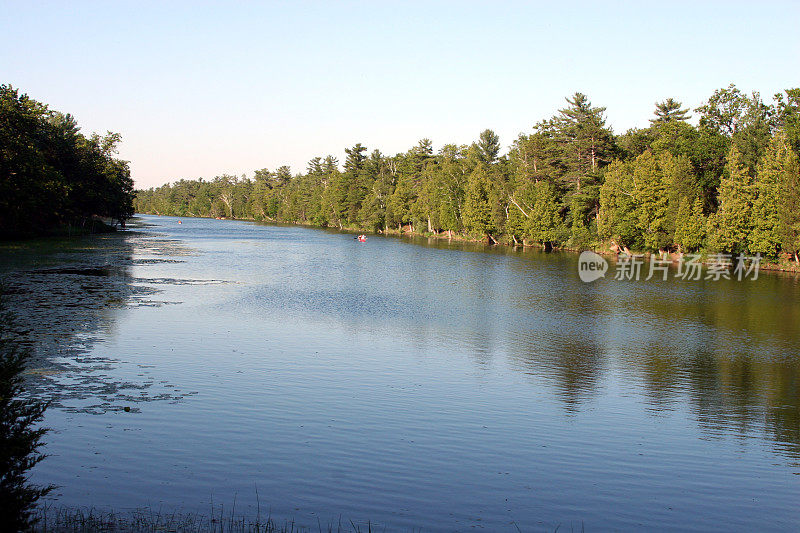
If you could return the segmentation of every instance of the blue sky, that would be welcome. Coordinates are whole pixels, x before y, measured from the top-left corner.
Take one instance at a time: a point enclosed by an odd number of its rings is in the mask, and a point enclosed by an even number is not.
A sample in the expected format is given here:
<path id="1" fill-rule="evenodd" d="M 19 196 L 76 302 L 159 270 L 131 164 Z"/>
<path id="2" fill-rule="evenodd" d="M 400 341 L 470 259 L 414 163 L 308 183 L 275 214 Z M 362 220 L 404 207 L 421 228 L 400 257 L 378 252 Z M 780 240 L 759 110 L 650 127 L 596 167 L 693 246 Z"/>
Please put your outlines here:
<path id="1" fill-rule="evenodd" d="M 758 91 L 769 101 L 774 93 L 800 84 L 800 2 L 489 2 L 69 2 L 0 2 L 0 83 L 9 83 L 55 109 L 74 114 L 85 132 L 113 130 L 124 136 L 119 155 L 130 162 L 137 185 L 147 187 L 183 178 L 211 177 L 223 173 L 252 175 L 254 169 L 290 164 L 295 172 L 304 170 L 309 159 L 331 153 L 343 161 L 345 148 L 359 142 L 389 154 L 407 150 L 423 137 L 431 138 L 436 149 L 447 143 L 470 144 L 485 127 L 495 129 L 505 147 L 539 120 L 552 116 L 576 90 L 588 94 L 594 104 L 606 106 L 608 122 L 616 132 L 647 124 L 656 101 L 674 96 L 693 109 L 719 88 L 735 82 L 742 91 Z"/>

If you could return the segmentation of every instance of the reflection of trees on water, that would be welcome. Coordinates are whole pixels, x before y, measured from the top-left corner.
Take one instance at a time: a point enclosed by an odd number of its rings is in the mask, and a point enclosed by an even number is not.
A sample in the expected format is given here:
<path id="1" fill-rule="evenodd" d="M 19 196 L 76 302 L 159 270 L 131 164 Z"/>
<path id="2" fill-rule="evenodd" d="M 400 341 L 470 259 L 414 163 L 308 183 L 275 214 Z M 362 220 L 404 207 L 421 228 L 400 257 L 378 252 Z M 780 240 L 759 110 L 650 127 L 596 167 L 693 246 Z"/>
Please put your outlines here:
<path id="1" fill-rule="evenodd" d="M 543 364 L 550 369 L 552 379 L 555 385 L 557 397 L 563 402 L 567 412 L 577 412 L 581 405 L 596 395 L 599 381 L 602 374 L 602 354 L 599 346 L 588 337 L 584 339 L 566 339 L 549 349 L 541 355 L 538 364 Z"/>
<path id="2" fill-rule="evenodd" d="M 642 378 L 646 396 L 650 407 L 649 411 L 656 415 L 673 409 L 675 405 L 679 400 L 680 388 L 679 380 L 680 372 L 679 366 L 674 358 L 655 354 L 645 354 L 647 362 L 642 365 Z"/>
<path id="3" fill-rule="evenodd" d="M 166 303 L 153 299 L 159 291 L 151 281 L 134 278 L 132 271 L 134 265 L 176 261 L 173 257 L 187 252 L 178 243 L 131 232 L 74 239 L 55 239 L 0 246 L 0 255 L 3 259 L 3 270 L 0 274 L 4 283 L 8 308 L 15 314 L 19 338 L 32 349 L 33 357 L 29 364 L 30 388 L 37 394 L 53 401 L 54 406 L 76 411 L 97 412 L 122 408 L 121 402 L 138 402 L 159 399 L 175 400 L 176 396 L 166 391 L 157 391 L 155 375 L 136 381 L 117 381 L 108 374 L 122 364 L 112 356 L 102 356 L 91 353 L 99 340 L 113 337 L 117 318 L 128 307 L 162 305 Z"/>
<path id="4" fill-rule="evenodd" d="M 584 403 L 596 395 L 603 368 L 603 348 L 589 335 L 579 337 L 575 336 L 554 336 L 538 334 L 529 334 L 513 341 L 514 350 L 513 355 L 515 365 L 522 371 L 552 384 L 556 395 L 563 403 L 568 412 L 578 412 Z"/>
<path id="5" fill-rule="evenodd" d="M 430 247 L 476 253 L 460 255 L 457 270 L 437 273 L 431 278 L 447 284 L 456 275 L 459 280 L 452 301 L 441 293 L 426 323 L 442 323 L 467 351 L 478 367 L 485 368 L 499 352 L 507 351 L 513 368 L 532 376 L 536 383 L 549 383 L 568 412 L 576 412 L 599 394 L 599 387 L 609 380 L 619 380 L 619 386 L 644 397 L 646 413 L 659 417 L 687 407 L 708 438 L 733 434 L 741 436 L 767 435 L 784 455 L 800 458 L 800 352 L 795 345 L 800 337 L 800 284 L 797 276 L 763 272 L 758 281 L 655 281 L 619 282 L 608 279 L 587 285 L 568 275 L 578 267 L 574 254 L 549 254 L 433 239 L 407 239 Z M 409 321 L 409 335 L 416 338 L 437 335 Z M 414 282 L 426 291 L 432 289 L 428 279 L 421 277 Z M 499 257 L 530 256 L 531 261 L 505 260 Z"/>
<path id="6" fill-rule="evenodd" d="M 713 435 L 734 432 L 744 436 L 764 432 L 777 442 L 783 452 L 800 458 L 800 353 L 795 346 L 800 334 L 800 314 L 795 303 L 800 295 L 796 278 L 778 275 L 763 277 L 758 284 L 733 282 L 705 285 L 702 297 L 685 298 L 658 305 L 651 303 L 649 307 L 662 323 L 679 323 L 695 315 L 700 326 L 681 339 L 680 328 L 672 329 L 674 338 L 668 351 L 650 339 L 643 339 L 638 349 L 646 353 L 649 357 L 637 357 L 636 352 L 622 352 L 622 360 L 646 379 L 649 401 L 657 408 L 664 407 L 663 381 L 669 382 L 671 399 L 683 391 L 689 398 L 692 411 L 704 430 Z M 660 371 L 664 372 L 662 383 L 647 379 Z"/>
<path id="7" fill-rule="evenodd" d="M 796 361 L 789 368 L 785 368 L 776 373 L 772 382 L 771 393 L 768 397 L 767 426 L 773 433 L 775 439 L 786 447 L 796 458 L 800 458 L 800 363 Z"/>
<path id="8" fill-rule="evenodd" d="M 563 291 L 570 294 L 555 302 L 566 318 L 548 328 L 533 327 L 513 339 L 512 361 L 519 369 L 546 381 L 556 380 L 555 388 L 568 410 L 576 410 L 595 394 L 601 380 L 619 378 L 622 386 L 643 394 L 649 414 L 666 417 L 670 411 L 686 404 L 706 435 L 712 437 L 734 434 L 742 437 L 764 435 L 773 440 L 781 454 L 800 459 L 800 352 L 795 345 L 800 337 L 800 291 L 796 278 L 771 275 L 760 284 L 720 283 L 697 286 L 677 285 L 631 285 L 595 290 L 593 300 L 582 293 L 580 286 Z M 533 297 L 530 305 L 541 309 L 544 304 Z"/>
<path id="9" fill-rule="evenodd" d="M 690 369 L 692 408 L 701 425 L 711 433 L 721 433 L 727 430 L 735 430 L 744 435 L 760 432 L 765 432 L 778 442 L 782 449 L 795 457 L 800 457 L 800 439 L 798 385 L 800 381 L 800 362 L 787 363 L 716 353 L 710 353 L 698 358 L 698 363 Z"/>
<path id="10" fill-rule="evenodd" d="M 552 261 L 544 261 L 542 266 L 532 273 L 527 271 L 526 262 L 513 262 L 514 276 L 526 280 L 525 285 L 528 290 L 517 289 L 513 304 L 520 315 L 519 323 L 514 326 L 507 341 L 514 365 L 526 373 L 553 384 L 557 396 L 563 403 L 568 412 L 577 412 L 583 403 L 595 396 L 604 370 L 606 343 L 608 336 L 608 324 L 595 318 L 606 313 L 607 302 L 595 293 L 580 286 L 573 286 L 564 275 L 564 257 L 557 257 Z"/>

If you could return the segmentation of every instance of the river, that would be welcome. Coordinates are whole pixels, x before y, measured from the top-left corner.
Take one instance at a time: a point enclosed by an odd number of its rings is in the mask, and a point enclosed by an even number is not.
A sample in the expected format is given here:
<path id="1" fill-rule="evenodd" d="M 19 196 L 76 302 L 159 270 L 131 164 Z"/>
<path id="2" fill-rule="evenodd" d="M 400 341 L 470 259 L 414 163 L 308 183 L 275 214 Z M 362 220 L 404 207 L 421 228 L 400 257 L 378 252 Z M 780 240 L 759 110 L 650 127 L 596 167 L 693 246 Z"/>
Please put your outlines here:
<path id="1" fill-rule="evenodd" d="M 253 518 L 258 514 L 315 528 L 341 522 L 405 531 L 675 530 L 797 530 L 800 526 L 800 288 L 796 275 L 762 272 L 757 280 L 615 280 L 611 274 L 590 284 L 578 279 L 578 254 L 551 253 L 424 239 L 371 237 L 363 244 L 347 233 L 236 221 L 140 216 L 126 232 L 84 238 L 54 239 L 0 245 L 0 268 L 10 303 L 35 352 L 29 381 L 36 395 L 54 401 L 45 418 L 47 459 L 35 467 L 33 481 L 56 484 L 55 504 L 123 511 L 138 508 L 203 514 L 224 507 Z"/>

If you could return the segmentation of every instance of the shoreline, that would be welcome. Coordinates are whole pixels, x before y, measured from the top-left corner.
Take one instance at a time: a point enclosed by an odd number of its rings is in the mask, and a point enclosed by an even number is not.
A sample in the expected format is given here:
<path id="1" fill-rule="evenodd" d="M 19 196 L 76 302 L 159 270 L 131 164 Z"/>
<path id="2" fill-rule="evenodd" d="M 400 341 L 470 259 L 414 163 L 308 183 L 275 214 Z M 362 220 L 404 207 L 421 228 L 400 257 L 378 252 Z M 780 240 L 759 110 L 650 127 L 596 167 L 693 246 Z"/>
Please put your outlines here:
<path id="1" fill-rule="evenodd" d="M 421 237 L 432 238 L 443 241 L 451 241 L 526 249 L 536 249 L 546 252 L 553 251 L 579 254 L 584 251 L 591 251 L 606 257 L 619 257 L 621 253 L 613 250 L 613 244 L 607 243 L 594 247 L 576 248 L 565 246 L 553 247 L 548 250 L 540 243 L 510 242 L 507 235 L 501 235 L 497 238 L 477 238 L 459 233 L 438 232 L 420 232 L 412 230 L 404 230 L 412 226 L 403 226 L 403 231 L 392 228 L 387 228 L 383 231 L 368 230 L 364 228 L 346 226 L 339 228 L 328 226 L 321 226 L 309 223 L 280 221 L 271 219 L 263 220 L 258 220 L 251 218 L 234 218 L 188 215 L 184 216 L 174 215 L 165 215 L 153 213 L 137 213 L 133 216 L 144 215 L 166 217 L 240 221 L 302 227 L 314 229 L 327 229 L 349 233 L 365 233 L 373 235 L 401 237 Z M 759 271 L 780 272 L 792 274 L 800 274 L 800 264 L 790 260 L 775 262 L 762 259 L 759 265 Z M 679 264 L 684 254 L 675 252 L 668 252 L 668 256 L 672 264 Z M 630 251 L 634 255 L 648 258 L 656 254 L 652 252 Z M 707 251 L 699 254 L 703 259 L 701 264 L 709 264 Z"/>
<path id="2" fill-rule="evenodd" d="M 118 227 L 110 219 L 96 218 L 90 218 L 88 224 L 84 224 L 80 225 L 66 224 L 43 228 L 29 228 L 13 233 L 10 232 L 0 233 L 0 242 L 7 242 L 26 241 L 43 238 L 66 238 L 113 233 L 118 231 Z"/>

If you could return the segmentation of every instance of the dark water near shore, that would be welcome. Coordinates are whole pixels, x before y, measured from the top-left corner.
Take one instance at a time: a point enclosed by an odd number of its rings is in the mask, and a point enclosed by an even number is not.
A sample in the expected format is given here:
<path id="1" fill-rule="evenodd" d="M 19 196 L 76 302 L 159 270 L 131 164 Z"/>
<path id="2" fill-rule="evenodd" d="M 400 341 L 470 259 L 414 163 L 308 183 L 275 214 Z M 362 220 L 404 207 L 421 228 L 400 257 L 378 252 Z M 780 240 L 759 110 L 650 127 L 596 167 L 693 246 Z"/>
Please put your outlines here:
<path id="1" fill-rule="evenodd" d="M 349 234 L 230 221 L 142 217 L 144 224 L 117 235 L 0 245 L 0 271 L 22 328 L 30 328 L 36 359 L 31 380 L 37 395 L 55 401 L 47 414 L 49 458 L 35 469 L 34 481 L 58 484 L 58 504 L 123 510 L 137 507 L 207 513 L 222 504 L 254 517 L 259 512 L 313 527 L 339 521 L 372 524 L 388 530 L 461 531 L 479 528 L 491 531 L 614 530 L 799 530 L 800 518 L 800 284 L 794 275 L 762 274 L 757 281 L 599 281 L 585 285 L 577 277 L 577 256 L 433 241 L 372 237 L 362 245 Z"/>

